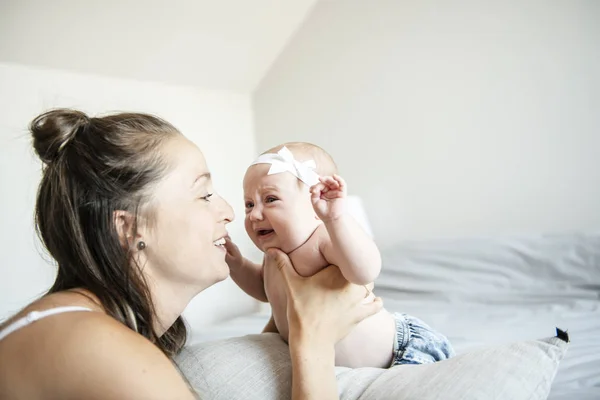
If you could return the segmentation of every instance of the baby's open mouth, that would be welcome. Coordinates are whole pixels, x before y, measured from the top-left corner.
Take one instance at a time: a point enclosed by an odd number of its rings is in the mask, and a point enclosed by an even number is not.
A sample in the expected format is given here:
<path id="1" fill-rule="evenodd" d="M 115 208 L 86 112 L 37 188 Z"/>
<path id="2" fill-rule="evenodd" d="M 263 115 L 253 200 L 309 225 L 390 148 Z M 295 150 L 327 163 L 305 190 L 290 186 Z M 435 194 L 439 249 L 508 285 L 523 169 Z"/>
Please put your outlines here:
<path id="1" fill-rule="evenodd" d="M 274 232 L 272 229 L 262 229 L 257 231 L 258 236 L 265 236 L 270 234 Z"/>

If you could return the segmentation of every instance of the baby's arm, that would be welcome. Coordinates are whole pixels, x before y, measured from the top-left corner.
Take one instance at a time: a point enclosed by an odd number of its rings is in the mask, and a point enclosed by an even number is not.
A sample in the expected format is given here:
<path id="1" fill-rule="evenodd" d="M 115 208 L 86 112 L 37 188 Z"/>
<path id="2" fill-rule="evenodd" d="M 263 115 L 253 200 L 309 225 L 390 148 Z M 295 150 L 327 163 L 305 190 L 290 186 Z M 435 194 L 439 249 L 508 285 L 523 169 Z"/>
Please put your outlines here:
<path id="1" fill-rule="evenodd" d="M 326 222 L 325 224 L 330 240 L 324 240 L 320 246 L 322 254 L 329 264 L 337 265 L 346 279 L 352 283 L 360 285 L 366 285 L 373 282 L 379 275 L 381 268 L 381 257 L 378 248 L 364 230 L 352 216 L 348 215 L 344 215 L 334 221 Z"/>
<path id="2" fill-rule="evenodd" d="M 237 246 L 227 236 L 225 245 L 227 250 L 226 261 L 229 266 L 231 277 L 240 288 L 249 295 L 258 300 L 264 302 L 268 301 L 264 288 L 264 284 L 262 270 L 262 265 L 256 264 L 243 257 Z"/>
<path id="3" fill-rule="evenodd" d="M 323 221 L 329 237 L 324 237 L 320 244 L 320 249 L 327 262 L 338 266 L 346 279 L 354 284 L 365 285 L 373 282 L 379 274 L 381 269 L 381 258 L 378 248 L 354 218 L 346 212 L 346 183 L 338 174 L 331 177 L 321 177 L 319 183 L 311 188 L 313 206 L 318 217 Z"/>
<path id="4" fill-rule="evenodd" d="M 264 328 L 263 329 L 262 333 L 279 333 L 278 329 L 274 321 L 274 319 L 272 315 L 271 316 L 268 322 Z"/>

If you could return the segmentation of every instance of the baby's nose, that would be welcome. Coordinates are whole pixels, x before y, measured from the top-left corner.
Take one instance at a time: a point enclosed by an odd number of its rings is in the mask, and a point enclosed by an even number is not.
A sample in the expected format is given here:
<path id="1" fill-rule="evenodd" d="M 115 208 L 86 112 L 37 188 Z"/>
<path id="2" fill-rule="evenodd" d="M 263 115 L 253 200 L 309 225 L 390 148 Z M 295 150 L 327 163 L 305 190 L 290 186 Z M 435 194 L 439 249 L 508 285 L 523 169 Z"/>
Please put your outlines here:
<path id="1" fill-rule="evenodd" d="M 262 211 L 260 208 L 260 207 L 255 206 L 250 213 L 250 220 L 255 221 L 259 221 L 263 219 Z"/>

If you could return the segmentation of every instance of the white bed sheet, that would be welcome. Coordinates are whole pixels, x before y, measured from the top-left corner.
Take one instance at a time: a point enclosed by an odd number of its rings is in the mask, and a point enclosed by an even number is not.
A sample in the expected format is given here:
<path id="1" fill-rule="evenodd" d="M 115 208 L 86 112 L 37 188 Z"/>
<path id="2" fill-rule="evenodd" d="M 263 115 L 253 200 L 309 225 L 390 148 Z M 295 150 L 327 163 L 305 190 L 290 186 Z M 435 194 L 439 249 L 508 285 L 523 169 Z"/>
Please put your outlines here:
<path id="1" fill-rule="evenodd" d="M 551 400 L 600 399 L 600 302 L 600 233 L 571 233 L 558 235 L 537 235 L 406 243 L 383 252 L 384 269 L 377 283 L 377 293 L 386 300 L 386 308 L 403 311 L 420 317 L 447 335 L 459 353 L 483 346 L 504 342 L 540 338 L 555 335 L 555 326 L 568 331 L 571 341 L 568 352 L 561 363 L 552 387 Z"/>
<path id="2" fill-rule="evenodd" d="M 466 352 L 482 346 L 554 336 L 556 326 L 569 332 L 571 341 L 569 349 L 558 370 L 549 400 L 575 400 L 600 399 L 600 234 L 582 235 L 542 236 L 493 240 L 476 240 L 404 245 L 384 252 L 384 269 L 376 285 L 376 293 L 383 298 L 387 309 L 412 314 L 421 318 L 435 328 L 447 335 L 458 353 Z M 263 312 L 240 317 L 195 333 L 190 342 L 214 340 L 261 332 L 269 317 L 268 313 Z"/>

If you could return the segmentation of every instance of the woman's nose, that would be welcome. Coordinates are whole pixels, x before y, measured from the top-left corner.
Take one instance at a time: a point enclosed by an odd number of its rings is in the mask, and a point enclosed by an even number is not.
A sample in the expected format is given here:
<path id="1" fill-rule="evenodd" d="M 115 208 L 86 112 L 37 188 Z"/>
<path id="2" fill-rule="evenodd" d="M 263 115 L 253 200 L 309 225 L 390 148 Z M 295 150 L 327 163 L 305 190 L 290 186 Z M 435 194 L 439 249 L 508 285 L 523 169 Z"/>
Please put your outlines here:
<path id="1" fill-rule="evenodd" d="M 228 223 L 233 221 L 235 217 L 235 215 L 232 207 L 231 206 L 226 200 L 219 196 L 219 197 L 221 201 L 219 205 L 220 219 L 221 221 L 225 221 L 225 223 Z"/>

